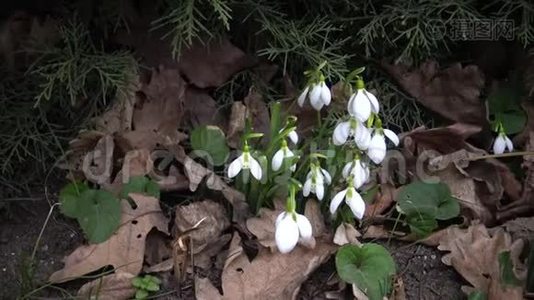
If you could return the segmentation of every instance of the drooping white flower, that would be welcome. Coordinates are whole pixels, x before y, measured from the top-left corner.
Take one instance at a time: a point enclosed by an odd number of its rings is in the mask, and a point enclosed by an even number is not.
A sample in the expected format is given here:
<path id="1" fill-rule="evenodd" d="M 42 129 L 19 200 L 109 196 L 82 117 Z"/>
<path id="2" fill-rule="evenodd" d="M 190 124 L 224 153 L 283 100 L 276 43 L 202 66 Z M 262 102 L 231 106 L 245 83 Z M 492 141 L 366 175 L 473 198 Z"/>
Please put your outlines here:
<path id="1" fill-rule="evenodd" d="M 286 135 L 293 144 L 298 144 L 299 138 L 297 133 L 296 130 L 292 130 Z M 283 128 L 278 132 L 280 133 L 285 129 Z"/>
<path id="2" fill-rule="evenodd" d="M 496 154 L 503 154 L 506 150 L 510 152 L 514 151 L 514 147 L 512 141 L 504 134 L 506 133 L 501 132 L 497 137 L 494 142 L 493 147 L 493 152 Z"/>
<path id="3" fill-rule="evenodd" d="M 367 150 L 367 154 L 372 161 L 377 164 L 381 163 L 385 157 L 386 153 L 386 146 L 385 137 L 392 141 L 396 147 L 399 143 L 399 139 L 397 135 L 392 131 L 388 129 L 376 129 L 372 138 L 371 139 L 369 146 Z"/>
<path id="4" fill-rule="evenodd" d="M 285 158 L 289 158 L 294 157 L 294 153 L 287 147 L 287 144 L 284 140 L 283 143 L 281 147 L 274 155 L 272 159 L 271 166 L 274 172 L 280 170 Z M 296 164 L 293 164 L 290 168 L 290 169 L 293 173 L 296 169 Z"/>
<path id="5" fill-rule="evenodd" d="M 312 165 L 310 170 L 307 175 L 307 177 L 303 187 L 303 196 L 306 197 L 311 193 L 313 193 L 317 196 L 318 200 L 322 200 L 324 196 L 325 185 L 329 185 L 332 179 L 329 173 L 324 169 L 319 166 Z"/>
<path id="6" fill-rule="evenodd" d="M 278 250 L 282 253 L 289 253 L 295 248 L 300 238 L 307 240 L 312 238 L 312 226 L 306 216 L 293 212 L 282 212 L 277 218 L 275 224 L 275 240 Z"/>
<path id="7" fill-rule="evenodd" d="M 365 203 L 360 195 L 356 190 L 356 189 L 349 184 L 348 188 L 337 193 L 332 199 L 330 206 L 330 210 L 331 214 L 335 213 L 342 202 L 344 200 L 351 210 L 356 218 L 362 219 L 365 211 Z"/>
<path id="8" fill-rule="evenodd" d="M 346 164 L 342 170 L 342 174 L 345 179 L 349 178 L 349 176 L 352 176 L 353 184 L 356 189 L 359 188 L 368 181 L 370 174 L 369 168 L 366 163 L 363 162 L 359 159 L 354 159 L 354 160 Z"/>
<path id="9" fill-rule="evenodd" d="M 309 99 L 310 103 L 314 109 L 318 111 L 321 110 L 324 105 L 328 106 L 331 101 L 331 91 L 325 83 L 323 79 L 320 83 L 310 85 L 304 89 L 302 93 L 299 96 L 297 100 L 298 104 L 302 107 L 307 97 Z"/>
<path id="10" fill-rule="evenodd" d="M 262 175 L 262 169 L 258 161 L 254 159 L 248 150 L 246 145 L 243 153 L 232 162 L 229 166 L 227 172 L 228 178 L 232 178 L 236 176 L 244 169 L 249 169 L 254 178 L 261 181 Z"/>
<path id="11" fill-rule="evenodd" d="M 366 90 L 363 81 L 359 80 L 357 83 L 357 89 L 355 93 L 353 93 L 349 99 L 347 109 L 350 114 L 355 117 L 361 122 L 365 122 L 370 116 L 372 112 L 376 114 L 379 112 L 379 104 L 377 98 L 371 93 Z"/>
<path id="12" fill-rule="evenodd" d="M 363 124 L 355 118 L 352 118 L 348 121 L 344 122 L 340 122 L 335 128 L 333 134 L 333 141 L 334 145 L 341 145 L 345 143 L 348 139 L 352 137 L 359 149 L 364 150 L 368 148 L 371 139 L 369 129 Z"/>

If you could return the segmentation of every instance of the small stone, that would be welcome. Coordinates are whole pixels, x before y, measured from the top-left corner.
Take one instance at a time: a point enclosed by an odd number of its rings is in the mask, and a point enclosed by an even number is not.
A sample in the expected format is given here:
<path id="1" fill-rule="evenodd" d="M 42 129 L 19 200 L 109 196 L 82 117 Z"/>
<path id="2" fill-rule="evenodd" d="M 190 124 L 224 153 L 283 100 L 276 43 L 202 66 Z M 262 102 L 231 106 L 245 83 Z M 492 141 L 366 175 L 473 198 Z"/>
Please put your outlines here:
<path id="1" fill-rule="evenodd" d="M 7 271 L 7 268 L 2 268 L 2 271 L 5 272 Z"/>
<path id="2" fill-rule="evenodd" d="M 431 255 L 431 259 L 434 260 L 435 260 L 437 256 L 435 255 Z"/>

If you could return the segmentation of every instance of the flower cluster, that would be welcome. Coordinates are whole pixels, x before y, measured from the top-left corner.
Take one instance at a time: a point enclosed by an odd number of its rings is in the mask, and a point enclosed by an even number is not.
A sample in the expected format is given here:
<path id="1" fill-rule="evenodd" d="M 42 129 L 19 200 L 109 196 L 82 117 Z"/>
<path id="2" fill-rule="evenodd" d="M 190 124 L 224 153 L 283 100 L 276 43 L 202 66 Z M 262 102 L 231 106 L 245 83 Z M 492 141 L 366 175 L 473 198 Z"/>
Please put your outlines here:
<path id="1" fill-rule="evenodd" d="M 497 122 L 496 130 L 498 134 L 494 142 L 493 147 L 493 152 L 496 154 L 503 154 L 506 150 L 510 152 L 514 151 L 514 147 L 512 142 L 510 138 L 506 135 L 503 124 L 501 122 Z"/>
<path id="2" fill-rule="evenodd" d="M 358 77 L 356 81 L 356 91 L 350 96 L 347 107 L 348 116 L 348 120 L 338 123 L 333 133 L 332 139 L 334 144 L 338 146 L 345 145 L 354 152 L 354 160 L 346 164 L 342 171 L 342 175 L 347 183 L 347 188 L 337 193 L 333 198 L 330 204 L 330 212 L 334 214 L 343 201 L 347 204 L 353 213 L 358 219 L 362 218 L 365 211 L 365 204 L 361 196 L 357 190 L 367 182 L 370 175 L 370 171 L 368 163 L 363 158 L 365 154 L 371 162 L 379 165 L 384 159 L 386 155 L 386 137 L 395 145 L 399 145 L 399 137 L 391 130 L 382 128 L 382 122 L 378 115 L 380 109 L 378 99 L 371 93 L 365 89 L 365 85 L 362 79 Z"/>

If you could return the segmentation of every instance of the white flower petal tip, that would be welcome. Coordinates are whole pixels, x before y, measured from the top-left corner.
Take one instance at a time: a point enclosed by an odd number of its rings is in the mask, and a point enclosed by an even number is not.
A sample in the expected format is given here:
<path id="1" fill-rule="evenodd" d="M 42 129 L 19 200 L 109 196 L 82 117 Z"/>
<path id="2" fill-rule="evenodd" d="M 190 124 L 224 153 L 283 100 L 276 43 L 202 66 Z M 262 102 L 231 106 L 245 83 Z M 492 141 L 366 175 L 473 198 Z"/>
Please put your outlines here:
<path id="1" fill-rule="evenodd" d="M 363 218 L 365 211 L 365 203 L 362 198 L 360 194 L 355 190 L 353 190 L 352 193 L 351 198 L 347 197 L 345 201 L 351 210 L 355 217 L 361 220 Z"/>
<path id="2" fill-rule="evenodd" d="M 256 160 L 251 156 L 249 156 L 249 168 L 251 173 L 256 180 L 260 181 L 262 178 L 262 170 L 261 166 L 257 160 Z"/>
<path id="3" fill-rule="evenodd" d="M 296 213 L 282 212 L 277 218 L 275 224 L 275 240 L 278 250 L 283 254 L 291 252 L 296 246 L 300 237 L 304 240 L 309 240 L 313 238 L 313 228 L 306 216 Z"/>
<path id="4" fill-rule="evenodd" d="M 227 175 L 229 178 L 233 178 L 242 170 L 243 166 L 243 153 L 242 155 L 238 157 L 233 161 L 230 164 L 227 171 Z"/>
<path id="5" fill-rule="evenodd" d="M 506 147 L 509 152 L 512 152 L 514 150 L 514 146 L 511 140 L 511 139 L 506 136 L 505 137 L 505 141 Z"/>
<path id="6" fill-rule="evenodd" d="M 380 113 L 379 112 L 379 104 L 378 100 L 375 95 L 366 90 L 364 90 L 364 93 L 368 99 L 369 103 L 370 101 L 372 111 L 376 114 Z"/>
<path id="7" fill-rule="evenodd" d="M 386 137 L 396 146 L 398 146 L 400 142 L 399 139 L 399 138 L 396 133 L 395 133 L 391 130 L 387 129 L 383 129 L 383 132 Z"/>
<path id="8" fill-rule="evenodd" d="M 333 141 L 334 145 L 339 146 L 344 144 L 347 140 L 350 134 L 350 122 L 340 122 L 335 128 L 333 134 Z"/>
<path id="9" fill-rule="evenodd" d="M 332 215 L 336 212 L 339 206 L 344 199 L 347 193 L 347 189 L 346 189 L 339 192 L 333 197 L 329 208 Z"/>
<path id="10" fill-rule="evenodd" d="M 328 106 L 330 104 L 331 100 L 331 92 L 327 85 L 323 82 L 320 83 L 321 89 L 321 94 L 320 98 L 324 105 Z"/>
<path id="11" fill-rule="evenodd" d="M 299 96 L 297 100 L 299 106 L 302 107 L 303 107 L 305 101 L 308 95 L 309 90 L 309 86 L 307 86 L 302 92 Z"/>
<path id="12" fill-rule="evenodd" d="M 291 141 L 294 144 L 298 144 L 299 138 L 297 132 L 294 130 L 288 133 L 288 137 Z"/>
<path id="13" fill-rule="evenodd" d="M 279 149 L 274 155 L 272 159 L 271 166 L 273 171 L 277 171 L 280 170 L 281 167 L 284 159 L 284 151 L 281 149 Z"/>
<path id="14" fill-rule="evenodd" d="M 279 220 L 276 225 L 275 232 L 275 240 L 277 247 L 280 252 L 285 254 L 290 252 L 294 249 L 298 242 L 300 234 L 299 231 L 299 227 L 297 223 L 293 218 L 291 214 L 284 211 L 279 217 Z"/>

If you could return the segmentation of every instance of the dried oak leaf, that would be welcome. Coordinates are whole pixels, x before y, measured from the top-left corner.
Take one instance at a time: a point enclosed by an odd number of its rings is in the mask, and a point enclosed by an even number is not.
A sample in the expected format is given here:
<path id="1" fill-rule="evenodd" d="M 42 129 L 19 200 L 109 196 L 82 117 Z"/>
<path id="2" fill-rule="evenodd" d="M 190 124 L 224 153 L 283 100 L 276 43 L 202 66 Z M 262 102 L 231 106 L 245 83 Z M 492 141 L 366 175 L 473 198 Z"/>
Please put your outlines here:
<path id="1" fill-rule="evenodd" d="M 337 228 L 333 239 L 333 243 L 340 246 L 347 244 L 354 244 L 360 246 L 361 242 L 357 239 L 362 236 L 361 235 L 354 227 L 352 224 L 345 223 L 341 223 Z"/>
<path id="2" fill-rule="evenodd" d="M 232 105 L 231 113 L 227 128 L 227 142 L 230 147 L 235 148 L 239 148 L 241 141 L 241 136 L 245 128 L 246 112 L 247 108 L 242 102 L 236 101 Z"/>
<path id="3" fill-rule="evenodd" d="M 442 261 L 446 264 L 452 266 L 477 290 L 487 294 L 489 300 L 508 299 L 522 299 L 522 287 L 504 285 L 501 280 L 499 261 L 499 254 L 504 251 L 510 251 L 512 260 L 516 272 L 519 265 L 519 256 L 523 247 L 523 240 L 517 240 L 512 242 L 511 236 L 499 227 L 491 235 L 483 224 L 475 224 L 466 229 L 461 229 L 456 226 L 452 226 L 443 231 L 439 239 L 438 250 L 450 252 L 442 256 Z M 469 287 L 461 287 L 464 292 L 468 293 L 473 289 Z"/>
<path id="4" fill-rule="evenodd" d="M 195 41 L 192 46 L 184 50 L 178 60 L 179 68 L 184 75 L 191 83 L 200 88 L 218 87 L 227 81 L 235 74 L 240 71 L 253 66 L 257 63 L 256 60 L 246 54 L 238 48 L 233 45 L 228 39 L 224 38 L 219 40 L 213 39 L 208 42 Z"/>
<path id="5" fill-rule="evenodd" d="M 105 242 L 98 244 L 85 245 L 78 248 L 64 259 L 65 264 L 64 268 L 54 273 L 50 276 L 49 281 L 53 283 L 58 283 L 71 280 L 110 265 L 116 269 L 136 275 L 141 271 L 145 249 L 146 236 L 153 228 L 157 228 L 161 232 L 168 233 L 167 227 L 168 221 L 161 211 L 158 199 L 137 194 L 130 194 L 130 198 L 136 203 L 137 208 L 133 209 L 127 201 L 121 201 L 122 209 L 121 224 L 118 230 Z"/>
<path id="6" fill-rule="evenodd" d="M 143 84 L 136 102 L 133 113 L 133 130 L 158 131 L 172 137 L 177 130 L 184 114 L 183 107 L 186 85 L 178 70 L 174 69 L 165 69 L 161 68 L 152 72 L 149 82 Z"/>
<path id="7" fill-rule="evenodd" d="M 78 290 L 77 299 L 90 299 L 97 298 L 101 300 L 124 300 L 131 299 L 136 292 L 136 288 L 132 284 L 132 280 L 136 275 L 118 270 L 116 273 L 104 276 L 96 279 L 85 284 Z"/>
<path id="8" fill-rule="evenodd" d="M 248 94 L 243 101 L 247 108 L 247 117 L 252 121 L 252 125 L 255 132 L 261 132 L 259 133 L 269 134 L 270 124 L 270 116 L 268 107 L 263 98 L 261 94 L 253 88 L 251 88 Z"/>
<path id="9" fill-rule="evenodd" d="M 112 106 L 100 116 L 94 119 L 95 128 L 100 131 L 109 134 L 111 134 L 129 131 L 132 129 L 132 122 L 134 107 L 136 99 L 135 92 L 139 90 L 140 86 L 139 77 L 135 76 L 128 85 L 124 92 L 117 93 L 117 96 Z"/>
<path id="10" fill-rule="evenodd" d="M 486 116 L 484 104 L 479 98 L 481 91 L 484 86 L 484 77 L 482 71 L 477 67 L 473 65 L 462 67 L 461 63 L 456 63 L 441 71 L 436 61 L 426 61 L 417 70 L 408 70 L 407 66 L 399 64 L 393 65 L 384 62 L 382 65 L 399 83 L 408 93 L 424 106 L 448 119 L 453 121 L 474 124 L 486 124 Z"/>
<path id="11" fill-rule="evenodd" d="M 251 262 L 240 245 L 241 239 L 238 234 L 234 234 L 228 255 L 222 275 L 222 296 L 214 293 L 214 288 L 208 280 L 197 281 L 195 285 L 196 295 L 198 299 L 273 299 L 295 299 L 302 284 L 314 270 L 327 260 L 337 247 L 326 240 L 318 239 L 316 246 L 313 250 L 300 247 L 295 248 L 291 253 L 285 254 L 273 252 L 266 248 L 261 248 L 257 256 Z"/>

